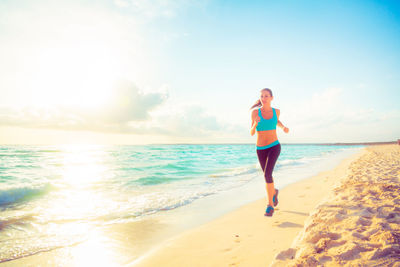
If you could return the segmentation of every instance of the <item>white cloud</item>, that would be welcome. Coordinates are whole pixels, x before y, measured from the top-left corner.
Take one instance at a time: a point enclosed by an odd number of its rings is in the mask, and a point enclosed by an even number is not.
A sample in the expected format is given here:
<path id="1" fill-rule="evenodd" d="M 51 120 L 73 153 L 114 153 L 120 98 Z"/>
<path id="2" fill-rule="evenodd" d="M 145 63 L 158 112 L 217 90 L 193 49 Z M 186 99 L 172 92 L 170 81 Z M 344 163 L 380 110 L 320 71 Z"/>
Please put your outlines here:
<path id="1" fill-rule="evenodd" d="M 241 133 L 246 132 L 246 131 L 243 127 L 233 124 L 221 122 L 214 115 L 208 114 L 206 110 L 200 106 L 185 106 L 176 110 L 175 114 L 162 115 L 158 117 L 155 123 L 160 126 L 161 129 L 168 132 L 168 134 L 180 137 L 193 137 L 195 138 L 200 137 L 217 138 L 230 137 L 228 138 L 237 137 L 235 138 L 241 137 Z"/>
<path id="2" fill-rule="evenodd" d="M 143 121 L 149 119 L 149 112 L 164 102 L 168 98 L 168 94 L 156 93 L 148 93 L 146 94 L 140 91 L 133 82 L 125 81 L 121 81 L 116 87 L 104 111 L 103 120 L 116 123 L 125 123 L 131 121 Z"/>
<path id="3" fill-rule="evenodd" d="M 3 125 L 9 125 L 25 127 L 42 128 L 52 128 L 70 130 L 119 131 L 126 131 L 128 123 L 145 121 L 150 118 L 149 112 L 165 102 L 168 97 L 165 93 L 142 93 L 132 82 L 124 81 L 118 84 L 114 89 L 112 94 L 105 106 L 97 108 L 82 108 L 71 106 L 60 106 L 47 108 L 27 106 L 20 109 L 16 108 L 4 107 L 0 108 L 0 123 Z"/>
<path id="4" fill-rule="evenodd" d="M 199 5 L 200 3 L 199 1 L 189 0 L 114 0 L 115 5 L 121 8 L 128 9 L 131 13 L 144 19 L 168 18 L 172 18 L 176 16 L 179 11 L 183 10 L 187 6 L 195 4 Z"/>
<path id="5" fill-rule="evenodd" d="M 55 129 L 73 131 L 90 131 L 94 132 L 151 135 L 173 137 L 174 139 L 195 140 L 232 140 L 243 137 L 243 133 L 247 133 L 246 129 L 237 125 L 220 122 L 214 115 L 208 114 L 206 110 L 199 106 L 182 106 L 167 110 L 168 94 L 163 87 L 163 92 L 143 93 L 130 81 L 122 81 L 115 88 L 106 106 L 99 108 L 80 108 L 69 106 L 62 106 L 49 108 L 25 107 L 20 109 L 7 107 L 0 107 L 0 126 L 16 126 L 26 128 Z"/>
<path id="6" fill-rule="evenodd" d="M 381 111 L 366 107 L 358 107 L 346 101 L 343 91 L 339 88 L 328 88 L 314 95 L 309 99 L 297 102 L 286 108 L 281 118 L 282 122 L 288 126 L 291 131 L 289 135 L 283 135 L 283 139 L 290 142 L 352 142 L 396 140 L 400 133 L 400 110 Z"/>
<path id="7" fill-rule="evenodd" d="M 114 0 L 114 4 L 118 6 L 119 7 L 128 7 L 130 5 L 130 1 L 122 0 Z"/>

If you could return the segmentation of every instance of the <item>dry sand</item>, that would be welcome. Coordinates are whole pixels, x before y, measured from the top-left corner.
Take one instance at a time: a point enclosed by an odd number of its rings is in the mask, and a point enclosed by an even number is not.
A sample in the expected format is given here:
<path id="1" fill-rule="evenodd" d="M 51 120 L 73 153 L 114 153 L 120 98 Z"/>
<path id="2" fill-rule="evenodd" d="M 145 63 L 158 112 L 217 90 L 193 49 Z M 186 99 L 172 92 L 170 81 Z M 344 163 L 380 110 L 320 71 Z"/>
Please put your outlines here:
<path id="1" fill-rule="evenodd" d="M 321 173 L 316 176 L 288 186 L 281 190 L 279 194 L 279 204 L 276 208 L 273 217 L 265 217 L 266 199 L 260 200 L 242 207 L 218 219 L 192 230 L 190 230 L 163 244 L 161 248 L 138 261 L 133 262 L 130 266 L 172 266 L 176 267 L 183 266 L 268 266 L 279 252 L 288 249 L 295 238 L 304 227 L 304 223 L 311 213 L 332 191 L 335 186 L 339 185 L 341 180 L 348 176 L 350 164 L 366 153 L 365 150 L 342 161 L 335 169 Z M 353 164 L 352 169 L 358 166 Z"/>
<path id="2" fill-rule="evenodd" d="M 282 251 L 278 254 L 272 266 L 400 266 L 400 186 L 399 182 L 400 174 L 400 145 L 385 145 L 368 147 L 364 155 L 350 166 L 350 172 L 340 185 L 334 189 L 328 200 L 318 206 L 307 220 L 304 228 L 293 243 L 292 247 Z"/>

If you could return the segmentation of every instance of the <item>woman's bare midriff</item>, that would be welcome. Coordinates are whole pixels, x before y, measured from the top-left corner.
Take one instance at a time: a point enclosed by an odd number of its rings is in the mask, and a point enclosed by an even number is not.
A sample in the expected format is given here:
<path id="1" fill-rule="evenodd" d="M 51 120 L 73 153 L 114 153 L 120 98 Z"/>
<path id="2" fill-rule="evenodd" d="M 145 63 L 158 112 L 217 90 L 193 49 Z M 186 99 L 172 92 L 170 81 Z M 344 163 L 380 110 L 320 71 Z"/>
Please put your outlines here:
<path id="1" fill-rule="evenodd" d="M 278 140 L 276 130 L 269 130 L 265 131 L 257 131 L 257 146 L 265 146 L 270 144 L 277 140 Z"/>

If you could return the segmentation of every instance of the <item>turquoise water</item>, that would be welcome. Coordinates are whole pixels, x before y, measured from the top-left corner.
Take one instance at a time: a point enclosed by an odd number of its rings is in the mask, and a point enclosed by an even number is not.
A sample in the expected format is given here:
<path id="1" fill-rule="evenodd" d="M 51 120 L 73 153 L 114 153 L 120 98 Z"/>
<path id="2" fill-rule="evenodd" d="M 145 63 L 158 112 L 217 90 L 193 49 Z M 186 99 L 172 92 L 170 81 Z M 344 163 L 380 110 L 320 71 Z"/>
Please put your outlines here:
<path id="1" fill-rule="evenodd" d="M 263 179 L 256 154 L 254 145 L 245 144 L 241 145 L 157 145 L 135 146 L 0 146 L 0 262 L 6 261 L 49 250 L 82 242 L 88 229 L 102 225 L 137 220 L 152 214 L 160 213 L 188 205 L 196 200 L 238 188 L 255 179 Z M 295 171 L 310 166 L 336 153 L 355 148 L 357 146 L 282 145 L 282 150 L 273 175 L 278 177 L 280 172 L 291 170 Z M 287 184 L 293 182 L 289 177 L 283 183 Z"/>

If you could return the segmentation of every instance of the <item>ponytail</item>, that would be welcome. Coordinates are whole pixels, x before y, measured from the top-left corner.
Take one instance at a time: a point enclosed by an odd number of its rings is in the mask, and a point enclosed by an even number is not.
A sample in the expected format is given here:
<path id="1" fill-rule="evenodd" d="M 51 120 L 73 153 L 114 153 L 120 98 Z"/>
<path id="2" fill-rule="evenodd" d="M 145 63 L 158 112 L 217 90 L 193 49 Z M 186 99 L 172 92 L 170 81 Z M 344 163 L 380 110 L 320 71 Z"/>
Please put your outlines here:
<path id="1" fill-rule="evenodd" d="M 250 109 L 250 110 L 254 108 L 255 107 L 261 107 L 262 105 L 260 99 L 258 99 L 255 103 Z"/>

